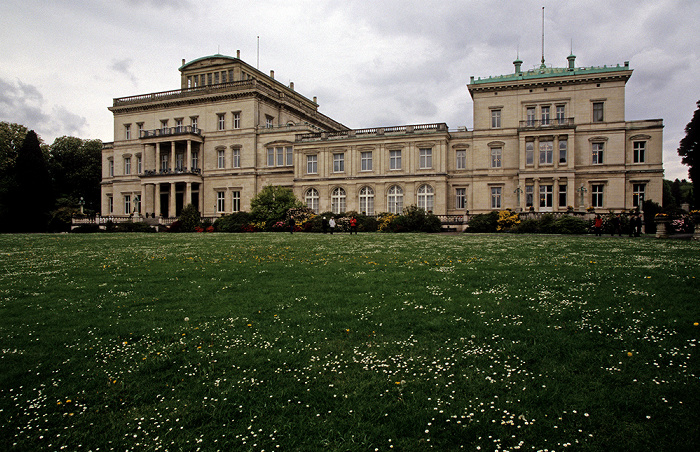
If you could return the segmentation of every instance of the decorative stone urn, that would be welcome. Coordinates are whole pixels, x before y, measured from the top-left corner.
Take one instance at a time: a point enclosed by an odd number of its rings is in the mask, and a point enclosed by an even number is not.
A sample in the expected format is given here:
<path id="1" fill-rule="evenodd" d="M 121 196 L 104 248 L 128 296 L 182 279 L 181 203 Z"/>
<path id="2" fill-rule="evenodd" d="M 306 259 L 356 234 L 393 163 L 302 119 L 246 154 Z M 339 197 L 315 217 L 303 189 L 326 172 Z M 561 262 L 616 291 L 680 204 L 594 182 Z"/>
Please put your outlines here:
<path id="1" fill-rule="evenodd" d="M 668 232 L 667 227 L 671 221 L 670 217 L 669 217 L 664 214 L 657 214 L 654 219 L 656 226 L 656 233 L 655 238 L 668 238 Z"/>
<path id="2" fill-rule="evenodd" d="M 692 238 L 692 240 L 700 240 L 700 212 L 694 212 L 692 213 L 692 217 L 694 224 L 694 232 Z"/>

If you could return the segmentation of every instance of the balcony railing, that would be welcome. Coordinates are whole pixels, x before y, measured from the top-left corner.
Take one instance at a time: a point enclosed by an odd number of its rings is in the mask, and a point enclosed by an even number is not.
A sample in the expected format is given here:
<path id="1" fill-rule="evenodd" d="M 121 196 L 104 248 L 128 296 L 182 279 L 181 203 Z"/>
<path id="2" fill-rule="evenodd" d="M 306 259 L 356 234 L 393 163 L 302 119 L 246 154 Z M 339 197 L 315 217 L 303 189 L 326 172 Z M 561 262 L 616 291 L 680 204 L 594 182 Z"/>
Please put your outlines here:
<path id="1" fill-rule="evenodd" d="M 202 168 L 177 168 L 173 169 L 167 168 L 168 169 L 150 170 L 144 170 L 142 174 L 139 175 L 142 177 L 151 177 L 169 175 L 187 175 L 185 174 L 202 175 Z"/>
<path id="2" fill-rule="evenodd" d="M 347 139 L 362 138 L 375 136 L 398 135 L 420 133 L 425 133 L 448 132 L 447 123 L 436 123 L 432 124 L 428 124 L 397 126 L 348 130 L 333 132 L 325 132 L 301 134 L 296 135 L 296 142 L 302 142 Z"/>
<path id="3" fill-rule="evenodd" d="M 167 127 L 151 130 L 141 130 L 139 138 L 143 139 L 150 138 L 170 136 L 189 134 L 192 134 L 200 136 L 202 132 L 199 128 L 191 126 L 186 126 L 182 125 L 184 126 Z"/>
<path id="4" fill-rule="evenodd" d="M 574 126 L 574 118 L 557 118 L 549 120 L 524 120 L 519 122 L 519 129 L 547 129 L 566 128 L 570 128 Z"/>
<path id="5" fill-rule="evenodd" d="M 248 80 L 244 80 L 217 84 L 204 86 L 187 88 L 160 92 L 131 96 L 113 99 L 113 106 L 116 107 L 147 102 L 159 101 L 179 98 L 196 96 L 224 91 L 228 91 L 253 88 L 257 84 L 253 78 Z"/>

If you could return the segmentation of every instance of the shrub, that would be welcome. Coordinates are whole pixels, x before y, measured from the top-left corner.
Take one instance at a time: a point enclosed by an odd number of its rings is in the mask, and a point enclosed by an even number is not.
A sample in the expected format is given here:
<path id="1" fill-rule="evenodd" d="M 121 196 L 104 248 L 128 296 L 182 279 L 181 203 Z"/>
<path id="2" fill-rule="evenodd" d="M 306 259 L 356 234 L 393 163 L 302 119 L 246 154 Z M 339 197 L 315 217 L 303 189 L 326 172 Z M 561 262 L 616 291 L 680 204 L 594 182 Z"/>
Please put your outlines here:
<path id="1" fill-rule="evenodd" d="M 498 212 L 493 210 L 492 212 L 485 214 L 479 214 L 475 215 L 469 220 L 467 228 L 465 232 L 481 233 L 492 232 L 497 232 Z"/>
<path id="2" fill-rule="evenodd" d="M 498 212 L 497 231 L 502 232 L 511 230 L 515 227 L 520 223 L 519 214 L 509 209 Z"/>
<path id="3" fill-rule="evenodd" d="M 189 204 L 183 208 L 178 219 L 180 223 L 180 232 L 194 232 L 196 228 L 201 225 L 201 217 L 199 211 L 193 204 Z"/>
<path id="4" fill-rule="evenodd" d="M 134 223 L 128 222 L 130 223 L 120 223 L 116 224 L 114 228 L 114 232 L 155 232 L 155 229 L 150 226 L 144 222 L 132 222 Z"/>
<path id="5" fill-rule="evenodd" d="M 219 232 L 228 232 L 232 233 L 239 232 L 249 232 L 244 229 L 251 223 L 251 215 L 246 212 L 237 212 L 217 218 L 213 225 L 214 229 Z"/>
<path id="6" fill-rule="evenodd" d="M 522 221 L 513 229 L 513 232 L 522 233 L 540 233 L 540 221 L 534 218 L 530 218 Z"/>
<path id="7" fill-rule="evenodd" d="M 552 232 L 559 234 L 586 234 L 588 230 L 588 223 L 586 220 L 572 216 L 566 215 L 567 216 L 562 216 L 555 220 L 552 225 Z"/>

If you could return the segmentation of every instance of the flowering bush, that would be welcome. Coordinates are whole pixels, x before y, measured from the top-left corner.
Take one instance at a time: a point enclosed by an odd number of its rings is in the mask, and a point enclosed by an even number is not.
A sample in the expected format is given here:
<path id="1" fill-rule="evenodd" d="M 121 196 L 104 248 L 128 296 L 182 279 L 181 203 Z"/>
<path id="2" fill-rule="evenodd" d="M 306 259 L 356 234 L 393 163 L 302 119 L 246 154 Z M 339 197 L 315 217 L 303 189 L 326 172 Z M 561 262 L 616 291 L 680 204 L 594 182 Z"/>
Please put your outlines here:
<path id="1" fill-rule="evenodd" d="M 519 214 L 509 209 L 498 212 L 497 231 L 502 232 L 511 230 L 512 228 L 520 223 Z"/>

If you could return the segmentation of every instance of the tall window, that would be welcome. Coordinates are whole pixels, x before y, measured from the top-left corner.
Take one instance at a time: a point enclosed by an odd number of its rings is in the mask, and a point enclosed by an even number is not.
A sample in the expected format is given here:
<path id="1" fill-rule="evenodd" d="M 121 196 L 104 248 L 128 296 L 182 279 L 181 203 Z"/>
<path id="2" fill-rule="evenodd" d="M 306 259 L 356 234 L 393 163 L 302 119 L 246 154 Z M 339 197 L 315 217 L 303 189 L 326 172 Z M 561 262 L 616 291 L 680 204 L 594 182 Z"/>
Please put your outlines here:
<path id="1" fill-rule="evenodd" d="M 278 166 L 293 166 L 293 146 L 287 146 L 285 147 L 273 147 L 267 148 L 267 165 L 271 167 Z"/>
<path id="2" fill-rule="evenodd" d="M 593 110 L 593 122 L 603 122 L 604 120 L 604 103 L 602 102 L 595 102 L 592 104 Z"/>
<path id="3" fill-rule="evenodd" d="M 241 125 L 241 113 L 239 112 L 234 112 L 233 115 L 233 128 L 236 129 L 240 129 Z"/>
<path id="4" fill-rule="evenodd" d="M 143 136 L 144 126 L 144 124 L 142 123 L 137 123 L 139 137 Z"/>
<path id="5" fill-rule="evenodd" d="M 239 212 L 241 207 L 241 192 L 237 190 L 236 191 L 232 191 L 232 212 Z"/>
<path id="6" fill-rule="evenodd" d="M 431 212 L 434 208 L 434 189 L 429 185 L 422 185 L 418 188 L 417 201 L 417 207 L 421 208 L 427 212 Z"/>
<path id="7" fill-rule="evenodd" d="M 131 174 L 131 158 L 129 157 L 125 157 L 124 160 L 124 174 L 127 175 Z"/>
<path id="8" fill-rule="evenodd" d="M 197 133 L 198 131 L 198 117 L 191 117 L 191 124 L 192 132 Z"/>
<path id="9" fill-rule="evenodd" d="M 235 168 L 240 168 L 241 166 L 241 149 L 239 148 L 235 148 L 232 153 L 232 157 L 233 161 L 232 162 L 232 166 Z"/>
<path id="10" fill-rule="evenodd" d="M 221 113 L 223 114 L 217 114 L 217 128 L 219 131 L 224 130 L 225 130 L 225 114 Z"/>
<path id="11" fill-rule="evenodd" d="M 556 106 L 556 119 L 558 124 L 561 125 L 565 124 L 566 119 L 565 116 L 565 106 L 563 105 L 560 105 Z"/>
<path id="12" fill-rule="evenodd" d="M 177 133 L 181 133 L 185 131 L 184 130 L 183 119 L 176 119 L 176 131 Z"/>
<path id="13" fill-rule="evenodd" d="M 140 155 L 139 154 L 136 158 L 137 174 L 141 174 L 142 172 L 142 156 Z"/>
<path id="14" fill-rule="evenodd" d="M 501 199 L 502 193 L 502 188 L 500 187 L 491 187 L 491 208 L 494 209 L 500 209 L 502 203 Z"/>
<path id="15" fill-rule="evenodd" d="M 534 205 L 534 186 L 532 185 L 526 185 L 525 188 L 525 206 L 528 207 L 533 207 Z"/>
<path id="16" fill-rule="evenodd" d="M 218 191 L 217 194 L 217 212 L 220 213 L 225 212 L 225 192 L 223 191 Z"/>
<path id="17" fill-rule="evenodd" d="M 221 169 L 225 168 L 225 150 L 218 150 L 217 153 L 217 166 L 220 170 Z"/>
<path id="18" fill-rule="evenodd" d="M 307 174 L 317 174 L 318 170 L 317 163 L 318 156 L 316 155 L 308 155 L 306 156 L 307 166 Z"/>
<path id="19" fill-rule="evenodd" d="M 591 186 L 592 199 L 591 202 L 591 206 L 598 208 L 603 208 L 603 192 L 604 186 L 601 184 L 595 184 Z"/>
<path id="20" fill-rule="evenodd" d="M 270 116 L 266 115 L 265 119 L 266 121 L 266 128 L 272 128 L 273 126 L 273 124 L 274 118 Z"/>
<path id="21" fill-rule="evenodd" d="M 161 171 L 165 172 L 169 170 L 169 155 L 166 153 L 161 153 Z"/>
<path id="22" fill-rule="evenodd" d="M 592 143 L 592 164 L 603 164 L 604 143 L 600 142 L 596 143 Z"/>
<path id="23" fill-rule="evenodd" d="M 286 166 L 292 166 L 293 164 L 293 148 L 294 147 L 290 146 L 285 147 L 286 163 L 285 161 Z"/>
<path id="24" fill-rule="evenodd" d="M 419 149 L 419 168 L 423 169 L 427 169 L 432 168 L 432 149 L 428 148 Z"/>
<path id="25" fill-rule="evenodd" d="M 567 185 L 565 184 L 560 184 L 559 187 L 559 207 L 566 207 L 567 205 Z"/>
<path id="26" fill-rule="evenodd" d="M 192 157 L 191 155 L 192 160 L 191 165 L 192 169 L 198 169 L 198 151 L 192 151 Z"/>
<path id="27" fill-rule="evenodd" d="M 361 171 L 372 171 L 373 168 L 372 153 L 371 151 L 364 151 L 366 152 L 361 152 Z"/>
<path id="28" fill-rule="evenodd" d="M 400 170 L 402 165 L 401 158 L 401 150 L 391 150 L 390 153 L 390 164 L 389 166 L 390 170 Z"/>
<path id="29" fill-rule="evenodd" d="M 499 109 L 495 109 L 491 110 L 491 128 L 501 128 L 501 110 Z"/>
<path id="30" fill-rule="evenodd" d="M 108 206 L 108 211 L 111 215 L 114 211 L 114 199 L 112 196 L 108 196 L 107 198 Z"/>
<path id="31" fill-rule="evenodd" d="M 536 122 L 535 115 L 536 115 L 536 111 L 535 107 L 527 107 L 526 111 L 527 125 L 527 126 L 531 127 L 535 126 Z"/>
<path id="32" fill-rule="evenodd" d="M 185 155 L 182 153 L 177 153 L 176 156 L 176 170 L 178 171 L 182 171 L 184 166 L 184 159 Z"/>
<path id="33" fill-rule="evenodd" d="M 311 188 L 306 191 L 305 198 L 305 202 L 307 207 L 311 209 L 314 213 L 319 214 L 319 192 L 315 188 Z"/>
<path id="34" fill-rule="evenodd" d="M 534 165 L 534 142 L 532 141 L 528 141 L 527 143 L 526 141 L 525 156 L 525 161 L 526 165 Z"/>
<path id="35" fill-rule="evenodd" d="M 124 213 L 125 215 L 129 215 L 131 212 L 131 195 L 124 195 Z"/>
<path id="36" fill-rule="evenodd" d="M 344 153 L 335 153 L 337 154 L 333 154 L 333 172 L 343 172 L 345 171 L 344 164 Z"/>
<path id="37" fill-rule="evenodd" d="M 455 208 L 458 209 L 466 209 L 466 188 L 456 188 L 455 191 Z"/>
<path id="38" fill-rule="evenodd" d="M 550 123 L 550 107 L 548 106 L 542 106 L 541 109 L 541 125 L 549 125 Z"/>
<path id="39" fill-rule="evenodd" d="M 391 186 L 388 191 L 387 198 L 387 203 L 388 211 L 393 214 L 401 214 L 403 210 L 403 190 L 398 186 Z"/>
<path id="40" fill-rule="evenodd" d="M 346 191 L 342 188 L 338 187 L 333 190 L 331 197 L 331 209 L 334 214 L 339 214 L 346 211 Z"/>
<path id="41" fill-rule="evenodd" d="M 495 147 L 491 148 L 491 167 L 494 168 L 501 168 L 502 166 L 502 148 L 500 147 Z"/>
<path id="42" fill-rule="evenodd" d="M 270 167 L 274 167 L 275 165 L 275 152 L 274 148 L 268 148 L 267 151 L 267 166 Z"/>
<path id="43" fill-rule="evenodd" d="M 466 169 L 466 150 L 456 150 L 456 169 Z"/>
<path id="44" fill-rule="evenodd" d="M 168 120 L 161 120 L 161 133 L 166 134 L 168 131 Z"/>
<path id="45" fill-rule="evenodd" d="M 642 207 L 645 197 L 645 192 L 646 184 L 633 184 L 633 207 Z"/>
<path id="46" fill-rule="evenodd" d="M 284 148 L 278 147 L 280 148 L 276 148 L 276 158 L 277 166 L 284 166 L 285 161 L 285 157 Z"/>
<path id="47" fill-rule="evenodd" d="M 553 163 L 553 142 L 550 140 L 543 140 L 539 142 L 539 163 L 543 165 L 549 165 Z"/>
<path id="48" fill-rule="evenodd" d="M 567 162 L 568 141 L 564 139 L 560 139 L 559 144 L 559 163 L 564 164 Z"/>
<path id="49" fill-rule="evenodd" d="M 125 138 L 126 140 L 130 140 L 131 138 L 131 124 L 126 124 L 124 125 L 125 129 Z"/>
<path id="50" fill-rule="evenodd" d="M 226 83 L 227 81 L 227 73 L 226 71 L 222 71 L 221 74 L 221 81 L 222 83 Z"/>
<path id="51" fill-rule="evenodd" d="M 635 141 L 633 144 L 633 163 L 644 163 L 645 161 L 646 141 Z"/>
<path id="52" fill-rule="evenodd" d="M 539 186 L 540 192 L 540 200 L 539 204 L 540 208 L 548 209 L 552 208 L 553 204 L 553 185 L 543 185 L 545 184 Z"/>
<path id="53" fill-rule="evenodd" d="M 365 186 L 360 190 L 359 199 L 360 212 L 367 215 L 374 215 L 374 192 L 371 187 Z"/>
<path id="54" fill-rule="evenodd" d="M 220 80 L 220 74 L 218 71 L 214 73 L 214 84 L 219 84 Z"/>

